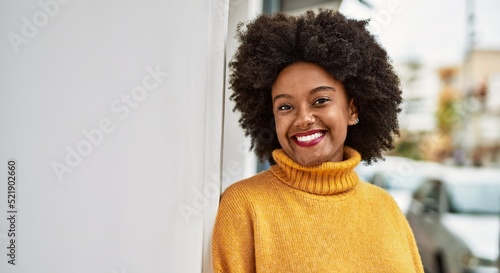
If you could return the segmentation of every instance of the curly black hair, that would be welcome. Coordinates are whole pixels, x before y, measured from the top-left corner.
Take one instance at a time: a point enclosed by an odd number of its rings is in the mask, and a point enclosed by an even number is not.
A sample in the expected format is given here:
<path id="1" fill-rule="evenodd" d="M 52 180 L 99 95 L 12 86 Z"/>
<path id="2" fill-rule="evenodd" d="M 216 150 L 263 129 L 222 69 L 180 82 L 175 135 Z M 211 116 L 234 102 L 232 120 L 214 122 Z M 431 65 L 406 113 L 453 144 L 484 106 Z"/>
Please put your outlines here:
<path id="1" fill-rule="evenodd" d="M 241 112 L 240 124 L 246 135 L 251 137 L 251 148 L 261 160 L 268 160 L 273 164 L 272 151 L 281 147 L 276 134 L 273 115 L 271 94 L 272 86 L 279 73 L 286 67 L 297 62 L 309 62 L 321 66 L 334 78 L 342 82 L 346 91 L 348 99 L 352 98 L 357 109 L 360 122 L 355 126 L 349 126 L 345 144 L 357 150 L 367 164 L 382 157 L 383 152 L 394 148 L 394 138 L 399 135 L 398 114 L 402 100 L 399 79 L 394 70 L 387 53 L 366 29 L 368 21 L 349 19 L 337 11 L 319 9 L 318 13 L 309 11 L 299 16 L 291 16 L 280 13 L 269 15 L 262 14 L 246 25 L 239 23 L 237 30 L 237 37 L 240 44 L 229 65 L 230 71 L 230 88 L 234 91 L 230 98 L 235 102 L 234 110 Z"/>

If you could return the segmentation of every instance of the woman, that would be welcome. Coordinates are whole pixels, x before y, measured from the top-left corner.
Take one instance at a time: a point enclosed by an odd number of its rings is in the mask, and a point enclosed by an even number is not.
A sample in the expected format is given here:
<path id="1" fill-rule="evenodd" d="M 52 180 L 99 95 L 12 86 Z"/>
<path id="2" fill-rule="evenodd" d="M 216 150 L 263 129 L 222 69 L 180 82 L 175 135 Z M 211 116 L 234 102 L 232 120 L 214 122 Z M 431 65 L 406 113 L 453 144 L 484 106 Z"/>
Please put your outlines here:
<path id="1" fill-rule="evenodd" d="M 252 141 L 252 147 L 261 159 L 271 161 L 271 169 L 229 186 L 222 196 L 213 236 L 213 260 L 215 272 L 424 272 L 412 232 L 399 208 L 392 198 L 383 190 L 359 180 L 354 168 L 362 160 L 370 163 L 381 157 L 383 152 L 393 148 L 394 137 L 399 134 L 397 115 L 401 101 L 399 82 L 386 53 L 366 29 L 366 22 L 348 19 L 339 13 L 321 9 L 316 15 L 313 11 L 297 17 L 280 14 L 260 16 L 245 27 L 239 26 L 239 48 L 230 64 L 232 97 L 236 104 L 235 109 L 241 112 L 240 124 Z"/>

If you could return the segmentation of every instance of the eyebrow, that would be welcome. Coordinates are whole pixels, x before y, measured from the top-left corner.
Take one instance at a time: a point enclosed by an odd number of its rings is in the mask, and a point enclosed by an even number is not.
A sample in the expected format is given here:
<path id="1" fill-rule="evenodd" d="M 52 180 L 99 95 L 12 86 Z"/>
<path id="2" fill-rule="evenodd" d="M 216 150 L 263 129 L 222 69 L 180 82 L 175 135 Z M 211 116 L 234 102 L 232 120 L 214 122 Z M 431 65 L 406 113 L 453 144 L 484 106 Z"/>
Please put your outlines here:
<path id="1" fill-rule="evenodd" d="M 328 90 L 332 91 L 336 91 L 336 89 L 334 87 L 330 86 L 321 86 L 314 88 L 308 92 L 311 94 L 313 94 L 322 91 Z M 273 98 L 273 102 L 274 102 L 278 99 L 283 98 L 291 98 L 293 97 L 287 94 L 279 94 Z"/>
<path id="2" fill-rule="evenodd" d="M 330 86 L 321 86 L 317 87 L 313 89 L 308 93 L 313 94 L 317 92 L 328 90 L 333 91 L 335 92 L 336 90 L 334 87 Z"/>

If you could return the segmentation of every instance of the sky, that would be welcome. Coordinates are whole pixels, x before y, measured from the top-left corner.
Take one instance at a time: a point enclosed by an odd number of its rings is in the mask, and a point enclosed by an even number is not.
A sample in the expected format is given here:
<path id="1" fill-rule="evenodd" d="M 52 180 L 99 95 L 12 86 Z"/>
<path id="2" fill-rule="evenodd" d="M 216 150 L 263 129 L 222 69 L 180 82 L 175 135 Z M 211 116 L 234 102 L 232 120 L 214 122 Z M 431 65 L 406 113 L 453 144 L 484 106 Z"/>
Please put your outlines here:
<path id="1" fill-rule="evenodd" d="M 469 1 L 473 4 L 475 16 L 475 44 L 476 48 L 500 49 L 500 1 L 495 0 L 365 0 L 371 4 L 373 8 L 368 8 L 357 0 L 344 0 L 340 8 L 341 12 L 351 18 L 364 19 L 371 18 L 370 27 L 373 33 L 378 34 L 381 43 L 387 50 L 389 54 L 396 62 L 408 59 L 418 59 L 422 62 L 432 66 L 438 66 L 453 65 L 461 62 L 465 54 L 468 42 L 467 7 Z"/>

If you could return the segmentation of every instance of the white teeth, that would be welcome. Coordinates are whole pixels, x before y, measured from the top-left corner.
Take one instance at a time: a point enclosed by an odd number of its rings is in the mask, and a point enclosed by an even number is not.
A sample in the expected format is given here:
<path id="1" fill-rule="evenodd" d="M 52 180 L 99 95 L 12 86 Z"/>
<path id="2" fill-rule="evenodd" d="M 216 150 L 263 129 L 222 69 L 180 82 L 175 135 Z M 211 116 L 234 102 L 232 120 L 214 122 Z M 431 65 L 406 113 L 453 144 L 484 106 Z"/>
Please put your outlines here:
<path id="1" fill-rule="evenodd" d="M 311 135 L 305 136 L 301 136 L 297 137 L 297 140 L 301 142 L 309 142 L 318 138 L 322 136 L 323 134 L 319 132 L 317 133 L 315 133 Z"/>

